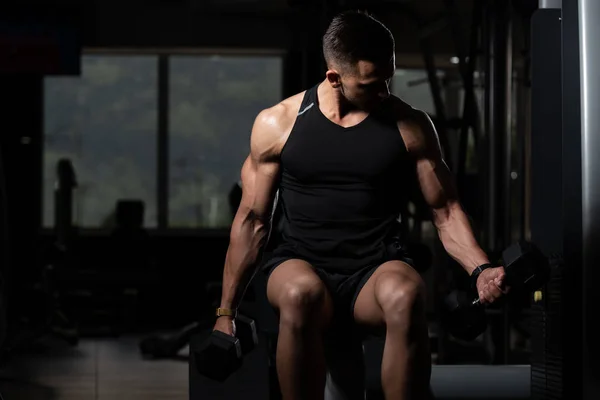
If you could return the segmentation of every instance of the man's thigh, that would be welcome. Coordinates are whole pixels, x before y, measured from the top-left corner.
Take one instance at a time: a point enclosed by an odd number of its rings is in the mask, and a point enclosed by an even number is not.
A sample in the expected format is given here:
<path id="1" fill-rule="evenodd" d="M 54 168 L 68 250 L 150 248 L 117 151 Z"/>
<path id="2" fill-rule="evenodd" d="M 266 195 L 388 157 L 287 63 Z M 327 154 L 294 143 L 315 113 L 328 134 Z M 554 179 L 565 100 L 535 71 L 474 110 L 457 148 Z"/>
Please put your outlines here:
<path id="1" fill-rule="evenodd" d="M 399 260 L 393 260 L 384 263 L 374 270 L 362 287 L 360 288 L 354 304 L 353 313 L 355 322 L 360 325 L 376 332 L 381 332 L 385 327 L 384 304 L 381 303 L 385 297 L 384 292 L 396 289 L 401 290 L 407 287 L 422 287 L 423 283 L 420 274 L 411 266 L 407 263 Z"/>

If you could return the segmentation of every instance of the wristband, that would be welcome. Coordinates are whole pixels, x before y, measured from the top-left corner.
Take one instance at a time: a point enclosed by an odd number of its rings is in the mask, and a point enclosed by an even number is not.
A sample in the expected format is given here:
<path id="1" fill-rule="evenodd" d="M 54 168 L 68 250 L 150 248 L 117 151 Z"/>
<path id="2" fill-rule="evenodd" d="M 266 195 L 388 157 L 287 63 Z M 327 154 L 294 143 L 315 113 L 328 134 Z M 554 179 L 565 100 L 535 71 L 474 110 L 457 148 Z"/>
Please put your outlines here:
<path id="1" fill-rule="evenodd" d="M 225 316 L 229 316 L 235 318 L 237 317 L 237 309 L 221 308 L 217 308 L 216 311 L 216 316 L 218 317 Z"/>
<path id="2" fill-rule="evenodd" d="M 486 269 L 491 268 L 494 266 L 492 264 L 488 263 L 479 266 L 473 270 L 473 271 L 470 276 L 471 282 L 471 286 L 474 291 L 477 292 L 477 282 L 478 276 Z"/>

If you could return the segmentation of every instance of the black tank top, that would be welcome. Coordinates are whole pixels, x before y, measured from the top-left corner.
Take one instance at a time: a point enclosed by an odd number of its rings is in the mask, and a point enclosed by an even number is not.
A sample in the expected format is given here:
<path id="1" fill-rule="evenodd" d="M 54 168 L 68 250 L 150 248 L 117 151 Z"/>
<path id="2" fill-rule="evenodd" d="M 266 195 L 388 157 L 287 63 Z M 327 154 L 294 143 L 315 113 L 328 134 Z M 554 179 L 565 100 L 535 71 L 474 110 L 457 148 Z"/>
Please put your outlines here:
<path id="1" fill-rule="evenodd" d="M 306 260 L 316 267 L 332 270 L 355 270 L 381 261 L 385 256 L 386 240 L 397 231 L 399 214 L 408 189 L 405 182 L 408 171 L 408 154 L 391 110 L 391 101 L 384 102 L 379 109 L 355 126 L 345 128 L 328 119 L 320 110 L 317 93 L 318 85 L 306 91 L 293 128 L 281 154 L 281 176 L 277 204 L 277 243 L 274 254 L 285 254 Z"/>

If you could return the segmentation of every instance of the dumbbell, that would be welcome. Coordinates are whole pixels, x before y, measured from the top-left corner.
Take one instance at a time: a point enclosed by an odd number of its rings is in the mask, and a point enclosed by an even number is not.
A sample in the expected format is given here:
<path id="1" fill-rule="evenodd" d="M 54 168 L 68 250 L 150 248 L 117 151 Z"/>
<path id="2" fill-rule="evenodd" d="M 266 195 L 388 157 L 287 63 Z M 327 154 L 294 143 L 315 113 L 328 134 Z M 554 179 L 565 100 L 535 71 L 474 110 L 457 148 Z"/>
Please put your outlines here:
<path id="1" fill-rule="evenodd" d="M 487 321 L 484 307 L 479 306 L 479 303 L 474 303 L 466 291 L 453 290 L 444 300 L 444 304 L 445 311 L 443 315 L 443 323 L 447 330 L 453 337 L 467 341 L 472 341 L 484 332 L 487 328 Z"/>
<path id="2" fill-rule="evenodd" d="M 519 293 L 531 293 L 538 289 L 548 280 L 550 272 L 549 261 L 533 243 L 520 240 L 503 251 L 502 256 L 505 273 L 504 284 L 510 288 L 512 295 Z M 468 341 L 473 340 L 485 331 L 487 324 L 485 309 L 481 304 L 478 296 L 474 299 L 464 292 L 452 291 L 444 300 L 444 305 L 446 309 L 445 322 L 449 332 L 454 337 Z"/>
<path id="3" fill-rule="evenodd" d="M 200 345 L 196 348 L 191 349 L 196 362 L 196 369 L 200 374 L 216 381 L 223 382 L 236 371 L 240 368 L 243 362 L 243 356 L 247 354 L 255 348 L 258 343 L 258 339 L 255 321 L 243 315 L 238 315 L 235 319 L 236 333 L 235 337 L 219 331 L 209 331 L 205 332 L 206 338 L 200 341 Z"/>

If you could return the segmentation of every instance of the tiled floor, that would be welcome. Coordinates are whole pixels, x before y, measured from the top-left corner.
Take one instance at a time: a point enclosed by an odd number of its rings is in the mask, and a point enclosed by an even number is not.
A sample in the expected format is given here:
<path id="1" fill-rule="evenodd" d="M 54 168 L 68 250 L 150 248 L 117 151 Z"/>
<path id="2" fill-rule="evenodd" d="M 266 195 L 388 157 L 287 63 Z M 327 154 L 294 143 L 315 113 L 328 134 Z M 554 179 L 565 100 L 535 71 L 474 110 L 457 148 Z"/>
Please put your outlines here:
<path id="1" fill-rule="evenodd" d="M 84 339 L 74 348 L 61 343 L 45 346 L 44 351 L 18 356 L 4 364 L 0 371 L 0 392 L 5 400 L 189 400 L 189 375 L 187 358 L 188 348 L 184 349 L 179 360 L 149 361 L 142 358 L 138 349 L 138 337 L 123 337 L 114 339 Z M 456 393 L 465 390 L 473 395 L 487 388 L 493 387 L 491 394 L 503 394 L 503 385 L 524 393 L 528 390 L 530 372 L 527 366 L 510 366 L 503 369 L 496 366 L 473 365 L 469 366 L 446 366 L 434 368 L 432 384 L 438 398 L 446 398 L 441 394 Z M 378 356 L 373 349 L 366 353 L 376 357 L 375 361 L 367 359 L 367 365 L 380 363 Z M 374 382 L 380 379 L 377 374 L 367 374 L 367 380 L 375 388 Z M 490 395 L 480 397 L 499 398 Z M 474 381 L 474 375 L 481 376 Z M 486 382 L 478 386 L 477 382 Z"/>
<path id="2" fill-rule="evenodd" d="M 188 400 L 188 364 L 185 356 L 180 360 L 143 361 L 137 346 L 138 337 L 123 337 L 115 339 L 82 340 L 76 348 L 70 348 L 65 345 L 52 346 L 52 349 L 39 354 L 29 354 L 16 357 L 5 365 L 0 371 L 0 392 L 5 400 L 159 400 Z"/>

